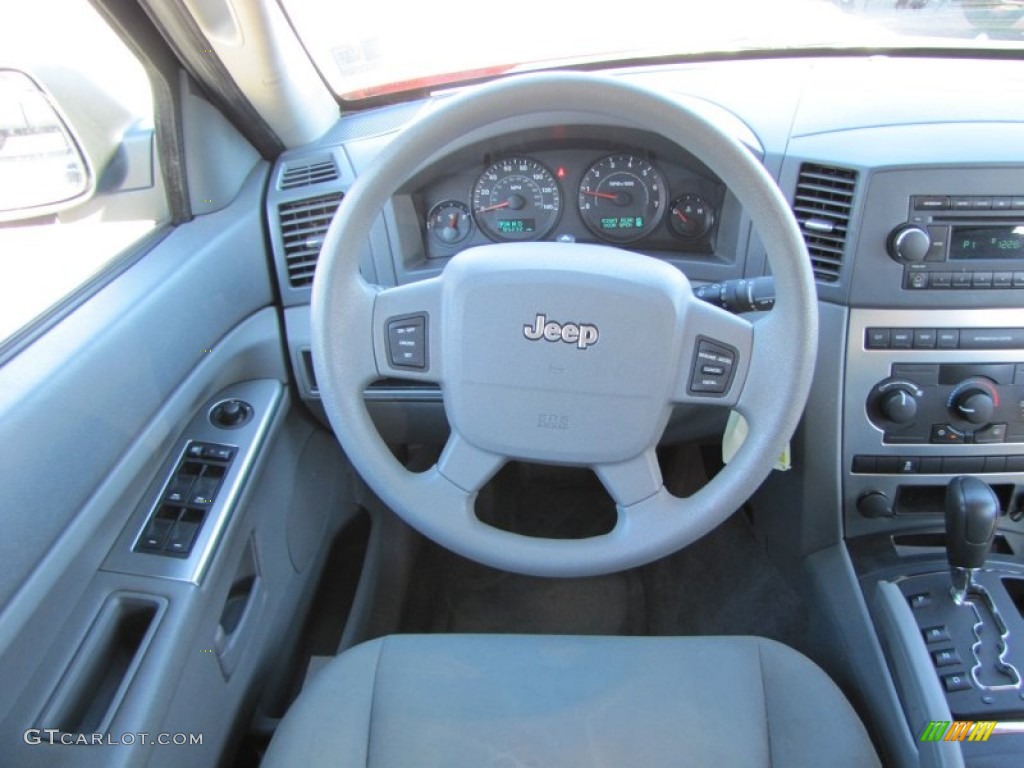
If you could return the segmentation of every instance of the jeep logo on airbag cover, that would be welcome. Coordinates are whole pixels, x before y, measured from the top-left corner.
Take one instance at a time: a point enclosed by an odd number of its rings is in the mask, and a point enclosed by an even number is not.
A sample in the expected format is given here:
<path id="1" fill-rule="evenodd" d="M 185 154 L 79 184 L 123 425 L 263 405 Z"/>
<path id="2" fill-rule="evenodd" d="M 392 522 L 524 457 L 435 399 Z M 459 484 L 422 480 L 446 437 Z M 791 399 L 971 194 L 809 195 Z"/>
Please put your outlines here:
<path id="1" fill-rule="evenodd" d="M 523 329 L 523 336 L 532 341 L 545 340 L 551 342 L 560 341 L 576 345 L 578 349 L 584 350 L 598 342 L 599 338 L 599 331 L 596 325 L 569 323 L 563 323 L 548 320 L 545 314 L 538 314 L 533 325 L 525 325 Z"/>

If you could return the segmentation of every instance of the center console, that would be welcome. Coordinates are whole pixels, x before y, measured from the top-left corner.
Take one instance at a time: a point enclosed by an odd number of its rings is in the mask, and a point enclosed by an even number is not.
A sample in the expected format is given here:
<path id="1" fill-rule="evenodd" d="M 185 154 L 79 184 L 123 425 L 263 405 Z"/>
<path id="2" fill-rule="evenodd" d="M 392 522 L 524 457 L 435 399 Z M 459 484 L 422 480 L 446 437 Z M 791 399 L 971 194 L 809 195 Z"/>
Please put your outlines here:
<path id="1" fill-rule="evenodd" d="M 847 316 L 842 394 L 841 487 L 844 531 L 854 570 L 878 633 L 922 765 L 1019 765 L 1024 753 L 1024 495 L 1024 199 L 1020 173 L 997 169 L 887 171 L 873 174 L 864 207 Z M 972 722 L 985 724 L 972 738 Z"/>

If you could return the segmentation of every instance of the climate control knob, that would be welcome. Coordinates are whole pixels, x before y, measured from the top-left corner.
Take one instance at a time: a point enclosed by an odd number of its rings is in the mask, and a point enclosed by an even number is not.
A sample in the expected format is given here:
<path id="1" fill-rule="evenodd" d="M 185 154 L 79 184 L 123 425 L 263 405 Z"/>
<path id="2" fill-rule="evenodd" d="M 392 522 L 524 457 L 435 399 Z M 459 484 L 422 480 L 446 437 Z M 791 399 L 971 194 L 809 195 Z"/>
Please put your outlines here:
<path id="1" fill-rule="evenodd" d="M 917 413 L 917 401 L 913 394 L 904 389 L 894 389 L 883 396 L 879 403 L 879 409 L 884 418 L 895 424 L 907 424 L 913 421 Z"/>
<path id="2" fill-rule="evenodd" d="M 953 401 L 951 410 L 955 416 L 974 424 L 987 424 L 993 415 L 995 405 L 994 398 L 990 393 L 979 387 L 968 387 L 959 392 Z"/>
<path id="3" fill-rule="evenodd" d="M 916 263 L 924 261 L 932 243 L 929 233 L 921 227 L 912 225 L 903 225 L 893 230 L 888 239 L 887 246 L 889 254 L 895 261 L 902 263 Z"/>

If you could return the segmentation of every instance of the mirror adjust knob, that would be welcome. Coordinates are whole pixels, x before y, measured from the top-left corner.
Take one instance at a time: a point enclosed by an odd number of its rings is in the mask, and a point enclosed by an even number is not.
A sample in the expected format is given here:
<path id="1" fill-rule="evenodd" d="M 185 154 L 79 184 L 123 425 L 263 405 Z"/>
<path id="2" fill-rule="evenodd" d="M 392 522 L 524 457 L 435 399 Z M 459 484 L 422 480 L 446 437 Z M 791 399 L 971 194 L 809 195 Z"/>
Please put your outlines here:
<path id="1" fill-rule="evenodd" d="M 895 261 L 906 264 L 911 263 L 916 263 L 924 261 L 932 243 L 929 233 L 921 227 L 910 225 L 904 225 L 893 230 L 888 239 L 887 247 L 889 254 Z"/>
<path id="2" fill-rule="evenodd" d="M 885 394 L 879 404 L 879 410 L 887 420 L 897 424 L 908 424 L 914 421 L 917 411 L 917 401 L 913 394 L 904 389 L 896 389 Z"/>

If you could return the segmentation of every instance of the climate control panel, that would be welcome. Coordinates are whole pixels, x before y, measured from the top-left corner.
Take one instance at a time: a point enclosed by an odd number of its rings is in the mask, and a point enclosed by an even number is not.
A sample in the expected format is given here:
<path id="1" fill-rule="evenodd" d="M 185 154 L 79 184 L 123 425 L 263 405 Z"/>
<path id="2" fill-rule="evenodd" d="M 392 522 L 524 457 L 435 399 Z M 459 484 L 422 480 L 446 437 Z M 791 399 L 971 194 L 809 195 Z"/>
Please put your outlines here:
<path id="1" fill-rule="evenodd" d="M 1024 363 L 900 363 L 890 365 L 890 375 L 873 386 L 868 394 L 866 408 L 869 420 L 884 433 L 883 442 L 889 444 L 969 444 L 1024 443 Z"/>

